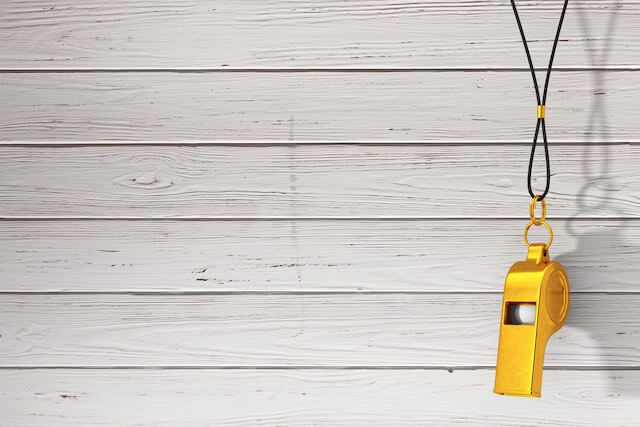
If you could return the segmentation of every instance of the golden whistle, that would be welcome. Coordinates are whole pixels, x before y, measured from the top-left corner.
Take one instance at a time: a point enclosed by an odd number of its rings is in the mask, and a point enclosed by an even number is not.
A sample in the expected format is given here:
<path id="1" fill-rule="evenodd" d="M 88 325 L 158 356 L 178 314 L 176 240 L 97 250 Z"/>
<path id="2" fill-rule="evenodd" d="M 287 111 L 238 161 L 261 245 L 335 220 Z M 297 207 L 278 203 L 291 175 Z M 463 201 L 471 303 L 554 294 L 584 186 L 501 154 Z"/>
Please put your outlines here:
<path id="1" fill-rule="evenodd" d="M 540 397 L 544 356 L 546 344 L 551 335 L 561 328 L 565 321 L 569 305 L 569 283 L 565 270 L 559 262 L 550 262 L 547 244 L 530 244 L 526 261 L 514 263 L 507 275 L 504 290 L 494 392 L 503 395 L 533 397 Z"/>

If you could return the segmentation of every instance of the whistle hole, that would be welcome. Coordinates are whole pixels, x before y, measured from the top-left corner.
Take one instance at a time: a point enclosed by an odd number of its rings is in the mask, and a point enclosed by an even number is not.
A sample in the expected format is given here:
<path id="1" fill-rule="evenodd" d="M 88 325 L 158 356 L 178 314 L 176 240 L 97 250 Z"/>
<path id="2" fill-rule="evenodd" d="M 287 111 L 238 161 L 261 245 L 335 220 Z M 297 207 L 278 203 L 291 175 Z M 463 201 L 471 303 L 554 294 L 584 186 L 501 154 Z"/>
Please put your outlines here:
<path id="1" fill-rule="evenodd" d="M 533 302 L 513 302 L 511 303 L 507 303 L 506 317 L 504 323 L 511 325 L 535 325 L 536 304 Z"/>

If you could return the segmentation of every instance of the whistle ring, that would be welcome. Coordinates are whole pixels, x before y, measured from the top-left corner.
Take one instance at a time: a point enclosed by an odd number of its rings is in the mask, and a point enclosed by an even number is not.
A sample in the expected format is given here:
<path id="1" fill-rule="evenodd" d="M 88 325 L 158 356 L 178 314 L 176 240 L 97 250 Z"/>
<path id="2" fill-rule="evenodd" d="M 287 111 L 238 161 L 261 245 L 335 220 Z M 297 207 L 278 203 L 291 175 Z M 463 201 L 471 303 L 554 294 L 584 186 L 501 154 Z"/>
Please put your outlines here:
<path id="1" fill-rule="evenodd" d="M 541 199 L 541 195 L 536 195 L 533 199 L 529 207 L 530 219 L 533 224 L 537 226 L 541 226 L 545 223 L 547 211 L 546 203 L 545 199 Z M 540 201 L 541 207 L 541 215 L 539 219 L 535 217 L 535 208 L 538 201 Z"/>
<path id="2" fill-rule="evenodd" d="M 533 225 L 539 226 L 544 225 L 547 229 L 549 233 L 549 239 L 545 246 L 545 250 L 547 250 L 551 245 L 552 244 L 554 235 L 551 226 L 547 223 L 541 220 L 540 224 L 536 224 L 533 220 L 525 227 L 524 234 L 524 241 L 527 247 L 530 247 L 531 245 L 528 239 L 528 233 L 530 229 Z"/>

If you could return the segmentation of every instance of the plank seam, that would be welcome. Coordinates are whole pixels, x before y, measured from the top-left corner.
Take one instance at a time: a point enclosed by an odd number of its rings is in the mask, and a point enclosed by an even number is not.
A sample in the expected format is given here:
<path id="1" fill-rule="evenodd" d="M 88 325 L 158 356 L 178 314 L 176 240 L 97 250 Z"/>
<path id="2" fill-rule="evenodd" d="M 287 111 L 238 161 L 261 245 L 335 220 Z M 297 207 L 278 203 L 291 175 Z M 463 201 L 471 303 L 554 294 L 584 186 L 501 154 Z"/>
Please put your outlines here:
<path id="1" fill-rule="evenodd" d="M 501 295 L 503 291 L 484 291 L 480 290 L 456 291 L 404 290 L 337 290 L 333 289 L 321 290 L 179 290 L 121 290 L 117 291 L 99 290 L 21 290 L 0 290 L 0 295 L 51 295 L 62 296 L 103 295 L 146 296 L 225 296 L 229 295 L 246 296 L 254 295 L 265 296 L 279 296 L 346 295 Z M 631 296 L 640 295 L 640 291 L 611 291 L 589 290 L 571 291 L 571 295 L 599 295 L 610 296 L 614 295 Z"/>
<path id="2" fill-rule="evenodd" d="M 387 366 L 371 365 L 356 366 L 344 365 L 298 365 L 282 366 L 278 365 L 252 366 L 247 365 L 229 366 L 185 365 L 117 365 L 111 366 L 105 365 L 83 366 L 46 365 L 36 366 L 5 365 L 7 366 L 0 366 L 0 370 L 209 370 L 213 371 L 220 370 L 262 370 L 283 371 L 306 370 L 373 370 L 377 371 L 384 370 L 445 370 L 451 373 L 455 371 L 495 370 L 495 366 L 489 365 L 465 366 L 443 366 L 421 365 L 391 365 Z M 545 370 L 564 371 L 635 371 L 640 370 L 640 366 L 623 366 L 619 367 L 598 365 L 590 366 L 562 366 L 552 365 L 543 367 Z"/>
<path id="3" fill-rule="evenodd" d="M 327 67 L 283 68 L 273 67 L 275 68 L 85 68 L 0 68 L 0 74 L 36 74 L 57 73 L 61 74 L 84 73 L 90 74 L 109 73 L 168 73 L 191 74 L 216 73 L 454 73 L 459 72 L 463 73 L 518 72 L 530 72 L 529 68 L 521 67 L 399 67 L 387 68 L 365 67 L 331 68 Z M 640 71 L 640 67 L 560 67 L 554 68 L 554 72 L 635 72 Z M 536 71 L 546 72 L 546 68 L 536 68 Z"/>
<path id="4" fill-rule="evenodd" d="M 11 222 L 82 221 L 155 221 L 174 222 L 195 221 L 238 221 L 254 222 L 269 221 L 357 221 L 368 222 L 401 221 L 409 222 L 413 221 L 438 222 L 453 221 L 468 222 L 521 221 L 529 218 L 524 216 L 516 217 L 432 217 L 406 216 L 390 216 L 370 217 L 356 216 L 352 217 L 344 216 L 256 216 L 252 217 L 240 216 L 187 216 L 165 217 L 135 217 L 131 216 L 113 217 L 85 216 L 0 216 L 0 222 Z M 623 222 L 634 222 L 640 220 L 640 216 L 618 217 L 578 217 L 556 216 L 547 218 L 552 221 L 564 221 Z"/>
<path id="5" fill-rule="evenodd" d="M 0 141 L 0 147 L 14 147 L 23 148 L 40 147 L 63 148 L 108 147 L 137 147 L 141 146 L 176 147 L 272 147 L 285 146 L 289 147 L 302 146 L 340 146 L 401 147 L 405 146 L 410 147 L 416 146 L 425 147 L 497 147 L 530 146 L 532 141 L 515 141 L 511 142 L 499 141 L 445 141 L 395 140 L 374 141 L 364 140 L 334 141 L 302 140 L 298 141 L 284 140 L 241 140 L 231 141 L 225 140 L 195 141 L 133 141 L 106 140 L 102 141 L 70 141 L 66 142 L 54 141 Z M 579 141 L 554 141 L 554 146 L 569 147 L 584 147 L 633 146 L 640 145 L 640 140 L 634 141 L 589 142 Z"/>

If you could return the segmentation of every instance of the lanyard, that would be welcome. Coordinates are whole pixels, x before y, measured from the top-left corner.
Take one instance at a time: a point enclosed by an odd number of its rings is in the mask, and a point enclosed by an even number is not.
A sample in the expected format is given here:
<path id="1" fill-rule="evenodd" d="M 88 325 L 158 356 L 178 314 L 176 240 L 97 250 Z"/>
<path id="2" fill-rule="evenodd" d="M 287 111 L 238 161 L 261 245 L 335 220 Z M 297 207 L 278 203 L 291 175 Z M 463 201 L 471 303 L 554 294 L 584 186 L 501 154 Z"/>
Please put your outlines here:
<path id="1" fill-rule="evenodd" d="M 528 169 L 527 183 L 530 196 L 541 201 L 545 198 L 549 190 L 551 177 L 547 134 L 546 131 L 545 119 L 547 95 L 551 72 L 558 42 L 568 4 L 568 0 L 564 0 L 564 3 L 553 45 L 547 70 L 543 93 L 541 98 L 536 75 L 527 41 L 519 15 L 516 5 L 515 0 L 510 0 L 527 57 L 528 62 L 534 85 L 537 102 L 537 119 L 530 157 Z M 544 192 L 540 195 L 536 196 L 532 188 L 531 181 L 532 169 L 540 129 L 542 132 L 545 154 L 546 170 L 546 184 Z"/>

